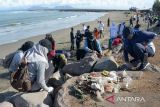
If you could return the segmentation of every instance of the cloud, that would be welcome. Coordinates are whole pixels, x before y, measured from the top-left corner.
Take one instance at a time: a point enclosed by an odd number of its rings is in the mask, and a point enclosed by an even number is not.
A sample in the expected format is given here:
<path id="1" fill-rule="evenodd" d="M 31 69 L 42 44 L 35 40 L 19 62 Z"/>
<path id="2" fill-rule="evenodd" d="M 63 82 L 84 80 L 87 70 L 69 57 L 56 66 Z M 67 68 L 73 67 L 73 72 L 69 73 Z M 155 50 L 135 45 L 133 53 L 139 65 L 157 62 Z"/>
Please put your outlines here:
<path id="1" fill-rule="evenodd" d="M 64 5 L 70 5 L 74 7 L 83 8 L 97 8 L 101 9 L 99 8 L 108 9 L 127 9 L 132 6 L 134 6 L 142 9 L 143 8 L 151 8 L 153 4 L 154 0 L 142 0 L 144 1 L 140 0 L 0 0 L 0 7 L 3 8 L 10 8 L 21 7 L 25 7 L 37 5 L 49 6 Z"/>

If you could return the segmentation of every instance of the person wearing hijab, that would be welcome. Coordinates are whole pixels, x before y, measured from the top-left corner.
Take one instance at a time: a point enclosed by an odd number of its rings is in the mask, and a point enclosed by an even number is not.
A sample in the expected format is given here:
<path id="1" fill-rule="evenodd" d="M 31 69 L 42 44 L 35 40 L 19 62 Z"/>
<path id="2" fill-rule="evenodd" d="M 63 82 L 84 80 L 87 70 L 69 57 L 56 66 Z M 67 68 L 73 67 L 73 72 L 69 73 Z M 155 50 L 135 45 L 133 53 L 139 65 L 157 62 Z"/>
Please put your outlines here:
<path id="1" fill-rule="evenodd" d="M 110 38 L 112 41 L 117 37 L 117 33 L 118 29 L 115 23 L 113 22 L 112 21 L 112 25 L 111 25 L 109 30 L 110 34 Z"/>
<path id="2" fill-rule="evenodd" d="M 119 24 L 118 29 L 118 36 L 119 34 L 122 38 L 123 36 L 123 30 L 125 27 L 125 22 L 121 22 L 121 24 Z"/>
<path id="3" fill-rule="evenodd" d="M 40 41 L 38 41 L 40 42 L 32 47 L 34 48 L 29 49 L 26 54 L 25 59 L 26 57 L 26 61 L 28 65 L 28 69 L 30 77 L 30 81 L 31 80 L 33 84 L 32 85 L 32 89 L 29 91 L 40 91 L 38 90 L 42 89 L 50 93 L 51 92 L 53 91 L 53 87 L 48 87 L 46 84 L 46 83 L 49 79 L 49 77 L 53 72 L 55 70 L 48 70 L 50 65 L 51 65 L 53 64 L 49 64 L 47 55 L 52 49 L 52 44 L 49 40 L 45 39 L 44 39 Z"/>
<path id="4" fill-rule="evenodd" d="M 56 56 L 56 52 L 55 47 L 56 49 L 55 41 L 52 36 L 52 34 L 46 34 L 45 40 L 46 39 L 48 39 L 52 44 L 52 49 L 48 54 L 48 58 L 49 60 L 54 58 Z"/>

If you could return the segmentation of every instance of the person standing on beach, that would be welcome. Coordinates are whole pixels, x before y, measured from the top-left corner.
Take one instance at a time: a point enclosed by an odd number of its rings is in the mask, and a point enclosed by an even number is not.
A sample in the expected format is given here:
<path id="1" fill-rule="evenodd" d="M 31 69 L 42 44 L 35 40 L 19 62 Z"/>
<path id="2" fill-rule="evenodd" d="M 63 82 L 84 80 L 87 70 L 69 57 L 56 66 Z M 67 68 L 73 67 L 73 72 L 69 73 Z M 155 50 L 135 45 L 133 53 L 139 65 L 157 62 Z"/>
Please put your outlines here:
<path id="1" fill-rule="evenodd" d="M 83 40 L 82 34 L 81 34 L 80 30 L 77 30 L 76 37 L 75 35 L 76 43 L 77 50 L 80 49 L 82 40 Z"/>
<path id="2" fill-rule="evenodd" d="M 113 41 L 117 36 L 118 28 L 114 22 L 112 22 L 112 24 L 109 29 L 110 37 L 108 45 L 108 46 L 111 51 L 112 46 L 111 46 Z"/>
<path id="3" fill-rule="evenodd" d="M 137 12 L 136 23 L 137 26 L 139 23 L 139 16 Z"/>
<path id="4" fill-rule="evenodd" d="M 130 21 L 130 26 L 133 27 L 133 18 L 131 16 Z"/>
<path id="5" fill-rule="evenodd" d="M 99 20 L 99 26 L 98 26 L 100 34 L 100 38 L 102 38 L 102 35 L 104 37 L 103 31 L 104 29 L 104 25 L 101 20 L 100 22 Z"/>
<path id="6" fill-rule="evenodd" d="M 110 33 L 110 38 L 112 42 L 117 36 L 117 33 L 118 29 L 115 23 L 113 22 L 111 26 L 110 27 L 109 31 Z"/>
<path id="7" fill-rule="evenodd" d="M 85 31 L 87 28 L 85 24 L 82 24 L 83 28 L 84 29 L 82 29 L 85 34 Z"/>
<path id="8" fill-rule="evenodd" d="M 90 26 L 87 26 L 87 30 L 86 28 L 84 37 L 86 38 L 92 35 L 92 34 L 90 30 Z"/>
<path id="9" fill-rule="evenodd" d="M 74 31 L 73 33 L 74 29 L 72 27 L 71 30 L 70 35 L 71 45 L 70 49 L 71 51 L 74 50 L 74 41 L 75 37 L 74 36 Z"/>
<path id="10" fill-rule="evenodd" d="M 107 22 L 107 26 L 110 27 L 110 18 L 108 18 Z"/>
<path id="11" fill-rule="evenodd" d="M 123 30 L 125 27 L 125 22 L 121 22 L 121 24 L 119 24 L 118 29 L 118 35 L 120 35 L 123 39 Z"/>
<path id="12" fill-rule="evenodd" d="M 97 39 L 100 39 L 99 32 L 97 28 L 94 28 L 94 32 L 92 33 L 94 33 L 94 37 Z"/>

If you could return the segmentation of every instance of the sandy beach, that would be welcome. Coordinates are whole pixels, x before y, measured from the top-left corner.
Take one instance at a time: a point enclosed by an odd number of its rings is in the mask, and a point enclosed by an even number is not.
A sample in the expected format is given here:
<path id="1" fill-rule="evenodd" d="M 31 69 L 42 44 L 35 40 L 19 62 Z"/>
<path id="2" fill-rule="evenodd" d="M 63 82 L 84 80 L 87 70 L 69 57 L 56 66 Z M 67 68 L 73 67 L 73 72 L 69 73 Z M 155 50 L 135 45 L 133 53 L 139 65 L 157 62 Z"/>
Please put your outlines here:
<path id="1" fill-rule="evenodd" d="M 152 75 L 149 73 L 143 73 L 145 74 L 142 80 L 140 81 L 135 81 L 135 84 L 137 84 L 137 89 L 133 91 L 138 93 L 139 94 L 137 95 L 142 94 L 147 98 L 150 96 L 151 98 L 155 98 L 154 97 L 152 94 L 157 94 L 160 91 L 156 91 L 160 89 L 160 85 L 156 85 L 155 84 L 153 88 L 153 83 L 150 83 L 151 79 L 154 83 L 157 83 L 158 84 L 159 80 L 159 75 L 153 73 Z M 105 39 L 109 38 L 109 34 L 107 24 L 107 20 L 109 16 L 110 19 L 112 23 L 112 21 L 115 22 L 117 24 L 122 23 L 120 22 L 125 21 L 127 26 L 131 13 L 127 18 L 126 14 L 123 13 L 125 12 L 117 12 L 113 11 L 115 12 L 110 12 L 106 13 L 103 17 L 100 17 L 99 19 L 89 22 L 84 23 L 87 25 L 90 25 L 91 29 L 90 29 L 92 32 L 94 28 L 99 26 L 98 25 L 97 20 L 102 20 L 105 25 L 105 31 L 104 29 L 105 38 L 101 39 L 101 41 L 106 42 L 108 41 Z M 11 86 L 10 87 L 9 79 L 8 70 L 1 67 L 0 68 L 0 102 L 4 101 L 5 99 L 6 98 L 14 94 L 15 92 Z M 34 42 L 37 43 L 37 42 L 45 37 L 45 34 L 41 34 L 43 35 L 37 35 L 37 36 L 21 40 L 16 42 L 3 45 L 0 45 L 0 58 L 2 58 L 9 53 L 13 52 L 19 48 L 24 42 L 29 40 Z M 63 29 L 53 32 L 51 32 L 56 42 L 56 49 L 69 49 L 70 47 L 70 28 L 66 28 L 68 29 Z M 156 48 L 156 54 L 154 57 L 150 59 L 150 63 L 151 63 L 155 65 L 160 66 L 159 56 L 160 52 L 160 48 L 159 43 L 160 38 L 159 38 L 154 41 Z M 73 26 L 75 32 L 78 30 L 82 30 L 82 24 L 77 24 L 79 25 Z M 142 25 L 143 30 L 145 26 L 144 23 L 140 23 L 142 24 Z M 146 80 L 145 80 L 143 79 L 147 77 L 150 79 Z M 152 93 L 150 94 L 152 95 L 146 95 L 146 93 Z M 128 95 L 126 94 L 124 93 L 124 95 Z M 156 78 L 153 77 L 156 76 Z M 50 33 L 49 31 L 48 33 Z M 134 94 L 133 92 L 132 94 Z M 158 104 L 157 102 L 156 104 Z"/>
<path id="2" fill-rule="evenodd" d="M 94 28 L 99 26 L 98 25 L 97 20 L 102 20 L 105 25 L 105 31 L 104 29 L 105 38 L 104 38 L 100 41 L 106 42 L 108 42 L 103 40 L 106 40 L 109 36 L 107 24 L 107 20 L 109 16 L 112 22 L 113 21 L 117 23 L 117 24 L 121 22 L 122 21 L 126 21 L 130 18 L 125 16 L 124 12 L 109 12 L 104 15 L 104 16 L 99 18 L 99 19 L 89 22 L 84 23 L 87 25 L 90 25 L 91 28 L 89 28 L 93 31 Z M 29 38 L 12 43 L 7 44 L 3 45 L 0 45 L 0 58 L 4 58 L 5 56 L 6 55 L 10 53 L 15 51 L 16 50 L 26 41 L 30 40 L 35 42 L 36 43 L 40 40 L 44 38 L 45 36 L 45 34 L 41 34 L 43 35 L 38 35 L 34 37 Z M 50 32 L 52 33 L 54 38 L 56 41 L 56 49 L 69 49 L 70 47 L 70 28 L 66 28 L 68 29 L 62 29 L 54 32 Z M 0 82 L 0 91 L 2 91 L 9 88 L 10 86 L 9 79 L 8 70 L 3 68 L 4 67 L 0 67 L 0 80 L 3 82 Z M 78 24 L 80 25 L 73 26 L 74 30 L 74 31 L 81 30 L 82 28 L 82 24 Z"/>
<path id="3" fill-rule="evenodd" d="M 95 27 L 99 27 L 98 26 L 97 20 L 102 20 L 105 25 L 105 31 L 104 29 L 105 38 L 108 38 L 109 37 L 108 33 L 107 22 L 108 17 L 110 17 L 111 21 L 113 21 L 117 23 L 117 24 L 121 22 L 121 21 L 125 21 L 129 19 L 129 17 L 125 17 L 127 16 L 123 13 L 125 12 L 109 12 L 104 15 L 104 16 L 99 18 L 99 19 L 89 22 L 84 23 L 87 25 L 90 25 L 91 29 L 92 32 Z M 37 42 L 45 37 L 45 34 L 41 34 L 43 35 L 39 35 L 29 38 L 17 41 L 17 42 L 1 45 L 0 46 L 0 58 L 2 58 L 7 54 L 11 52 L 13 52 L 19 48 L 24 42 L 29 40 L 34 42 L 37 43 Z M 70 34 L 70 28 L 66 28 L 68 29 L 62 29 L 54 32 L 50 32 L 52 33 L 54 38 L 56 42 L 56 48 L 59 49 L 67 49 L 65 48 L 69 49 L 70 45 L 69 43 L 70 41 L 70 37 L 69 32 Z M 73 26 L 74 30 L 75 33 L 78 30 L 82 30 L 82 24 L 77 24 L 79 25 Z M 48 33 L 50 33 L 49 31 Z"/>

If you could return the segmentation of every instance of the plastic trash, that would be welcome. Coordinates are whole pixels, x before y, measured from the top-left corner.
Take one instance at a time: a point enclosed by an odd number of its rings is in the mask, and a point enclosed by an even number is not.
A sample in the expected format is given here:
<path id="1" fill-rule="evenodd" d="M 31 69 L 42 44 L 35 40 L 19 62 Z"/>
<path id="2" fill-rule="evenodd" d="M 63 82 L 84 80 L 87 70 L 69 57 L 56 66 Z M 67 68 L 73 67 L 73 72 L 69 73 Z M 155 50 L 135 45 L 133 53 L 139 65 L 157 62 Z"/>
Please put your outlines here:
<path id="1" fill-rule="evenodd" d="M 127 77 L 127 73 L 124 69 L 124 71 L 121 71 L 117 72 L 117 75 L 122 78 L 125 77 Z"/>
<path id="2" fill-rule="evenodd" d="M 110 76 L 109 75 L 109 72 L 105 70 L 101 73 L 101 74 L 106 77 Z"/>
<path id="3" fill-rule="evenodd" d="M 102 96 L 101 95 L 100 91 L 96 91 L 97 99 L 98 101 L 103 102 L 104 100 Z"/>
<path id="4" fill-rule="evenodd" d="M 113 92 L 114 86 L 113 85 L 115 84 L 111 83 L 107 83 L 104 87 L 105 92 L 109 92 L 109 93 Z"/>
<path id="5" fill-rule="evenodd" d="M 118 77 L 116 73 L 116 71 L 111 71 L 109 74 L 110 79 L 114 82 L 118 81 L 117 80 L 117 76 Z"/>
<path id="6" fill-rule="evenodd" d="M 119 93 L 119 91 L 121 87 L 119 84 L 115 84 L 114 89 L 114 93 Z"/>
<path id="7" fill-rule="evenodd" d="M 83 92 L 74 86 L 72 87 L 71 87 L 74 93 L 74 96 L 78 99 L 83 99 L 83 97 L 84 99 Z"/>
<path id="8" fill-rule="evenodd" d="M 130 86 L 132 82 L 132 78 L 128 76 L 127 77 L 123 79 L 123 82 L 121 88 L 128 88 L 129 86 L 129 84 Z"/>
<path id="9" fill-rule="evenodd" d="M 104 93 L 104 86 L 102 84 L 96 83 L 92 83 L 91 86 L 92 89 L 100 91 L 102 93 Z"/>
<path id="10" fill-rule="evenodd" d="M 101 88 L 100 84 L 96 83 L 92 83 L 91 86 L 92 89 L 97 90 L 101 90 Z"/>

